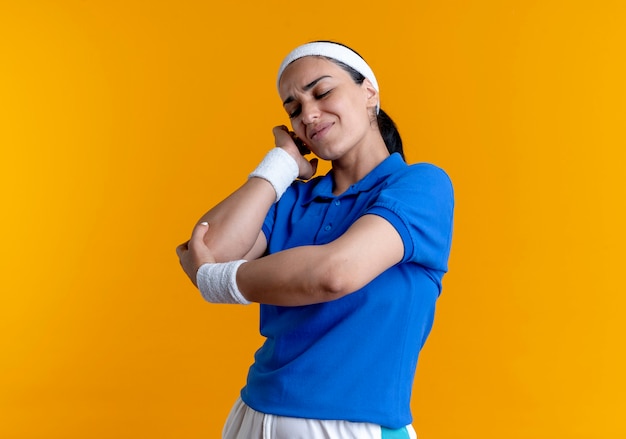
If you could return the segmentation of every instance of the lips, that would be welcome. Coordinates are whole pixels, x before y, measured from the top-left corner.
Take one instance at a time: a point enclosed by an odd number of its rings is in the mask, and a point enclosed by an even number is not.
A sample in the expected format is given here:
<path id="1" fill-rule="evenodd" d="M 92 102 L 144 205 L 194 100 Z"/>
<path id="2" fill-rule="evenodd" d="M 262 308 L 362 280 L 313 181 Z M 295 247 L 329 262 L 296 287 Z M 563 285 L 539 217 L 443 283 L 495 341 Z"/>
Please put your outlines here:
<path id="1" fill-rule="evenodd" d="M 329 122 L 330 123 L 321 123 L 317 125 L 316 125 L 309 130 L 308 137 L 312 140 L 316 138 L 319 138 L 324 136 L 325 134 L 333 124 Z"/>

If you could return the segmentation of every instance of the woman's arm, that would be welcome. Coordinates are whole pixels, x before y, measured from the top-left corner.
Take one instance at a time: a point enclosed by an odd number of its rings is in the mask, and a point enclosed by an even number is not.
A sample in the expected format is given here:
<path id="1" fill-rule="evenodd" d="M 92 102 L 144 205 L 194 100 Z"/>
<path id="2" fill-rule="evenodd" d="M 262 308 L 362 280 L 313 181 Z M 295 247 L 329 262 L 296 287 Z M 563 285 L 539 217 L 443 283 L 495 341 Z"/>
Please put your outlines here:
<path id="1" fill-rule="evenodd" d="M 224 262 L 244 258 L 244 256 L 252 259 L 261 256 L 265 250 L 261 229 L 266 214 L 275 200 L 276 194 L 272 186 L 265 180 L 258 178 L 251 178 L 232 194 L 202 216 L 198 222 L 206 222 L 210 224 L 210 228 L 204 236 L 204 243 L 212 249 L 213 255 L 217 262 Z M 260 245 L 254 245 L 261 240 Z M 257 252 L 252 252 L 253 248 Z"/>
<path id="2" fill-rule="evenodd" d="M 198 222 L 206 222 L 211 225 L 204 237 L 205 244 L 211 249 L 213 256 L 217 262 L 225 262 L 243 258 L 248 259 L 256 259 L 264 253 L 266 246 L 266 241 L 261 229 L 265 217 L 270 207 L 276 200 L 276 193 L 272 185 L 265 179 L 253 177 L 228 197 L 203 215 Z M 274 128 L 275 145 L 284 149 L 297 163 L 300 178 L 310 178 L 315 172 L 316 163 L 307 161 L 300 153 L 287 129 L 283 126 Z"/>
<path id="3" fill-rule="evenodd" d="M 260 259 L 243 264 L 238 270 L 236 279 L 238 287 L 246 299 L 250 301 L 285 306 L 296 306 L 331 301 L 342 297 L 363 287 L 387 269 L 401 261 L 404 254 L 404 247 L 400 236 L 396 230 L 387 220 L 375 215 L 365 215 L 355 222 L 341 237 L 326 245 L 298 247 L 276 253 Z"/>
<path id="4" fill-rule="evenodd" d="M 364 286 L 387 269 L 401 261 L 404 254 L 404 248 L 402 240 L 395 228 L 386 220 L 376 215 L 365 215 L 358 220 L 338 239 L 326 245 L 297 247 L 244 263 L 236 270 L 236 284 L 245 299 L 255 302 L 285 306 L 295 306 L 332 301 L 355 291 Z M 183 268 L 195 285 L 198 268 L 203 264 L 216 262 L 212 255 L 212 250 L 203 243 L 202 236 L 206 231 L 206 225 L 198 225 L 187 248 L 179 248 L 179 255 Z"/>

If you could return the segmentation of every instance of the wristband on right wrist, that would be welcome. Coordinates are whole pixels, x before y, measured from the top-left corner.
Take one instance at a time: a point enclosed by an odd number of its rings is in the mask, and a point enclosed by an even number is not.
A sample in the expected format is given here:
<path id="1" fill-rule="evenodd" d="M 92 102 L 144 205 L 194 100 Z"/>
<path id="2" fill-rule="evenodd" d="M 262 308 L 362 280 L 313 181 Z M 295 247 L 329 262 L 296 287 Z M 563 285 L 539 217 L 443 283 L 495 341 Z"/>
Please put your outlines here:
<path id="1" fill-rule="evenodd" d="M 276 147 L 269 151 L 261 162 L 253 172 L 249 176 L 249 178 L 256 177 L 261 178 L 269 182 L 276 192 L 276 203 L 286 190 L 298 176 L 299 172 L 298 165 L 291 155 L 282 148 Z"/>

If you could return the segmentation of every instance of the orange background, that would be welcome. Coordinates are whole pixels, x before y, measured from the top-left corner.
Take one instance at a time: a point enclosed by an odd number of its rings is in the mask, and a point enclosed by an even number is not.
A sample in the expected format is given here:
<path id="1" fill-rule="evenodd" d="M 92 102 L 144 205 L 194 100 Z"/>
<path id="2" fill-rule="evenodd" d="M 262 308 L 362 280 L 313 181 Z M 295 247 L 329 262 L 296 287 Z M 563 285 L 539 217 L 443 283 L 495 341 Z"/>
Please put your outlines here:
<path id="1" fill-rule="evenodd" d="M 354 47 L 371 63 L 381 85 L 382 106 L 399 124 L 410 161 L 430 161 L 446 169 L 455 183 L 457 203 L 453 250 L 434 329 L 418 366 L 413 403 L 416 428 L 422 439 L 609 438 L 626 437 L 625 283 L 623 277 L 626 123 L 626 7 L 622 1 L 326 1 L 312 2 L 90 1 L 0 1 L 0 169 L 2 258 L 0 284 L 0 438 L 216 438 L 259 344 L 257 308 L 207 305 L 179 269 L 174 247 L 186 238 L 197 217 L 239 185 L 272 144 L 271 126 L 287 122 L 275 90 L 275 72 L 282 57 L 295 45 L 315 39 L 334 39 Z"/>

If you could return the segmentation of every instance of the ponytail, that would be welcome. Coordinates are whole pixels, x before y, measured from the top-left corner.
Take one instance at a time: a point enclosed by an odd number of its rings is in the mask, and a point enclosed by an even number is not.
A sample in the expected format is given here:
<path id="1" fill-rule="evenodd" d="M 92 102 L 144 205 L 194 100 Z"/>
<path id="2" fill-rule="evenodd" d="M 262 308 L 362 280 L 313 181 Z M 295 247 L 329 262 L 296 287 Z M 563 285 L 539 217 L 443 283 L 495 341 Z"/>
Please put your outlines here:
<path id="1" fill-rule="evenodd" d="M 400 134 L 393 120 L 380 108 L 377 119 L 379 130 L 390 154 L 399 153 L 403 159 L 405 159 L 402 141 Z"/>

